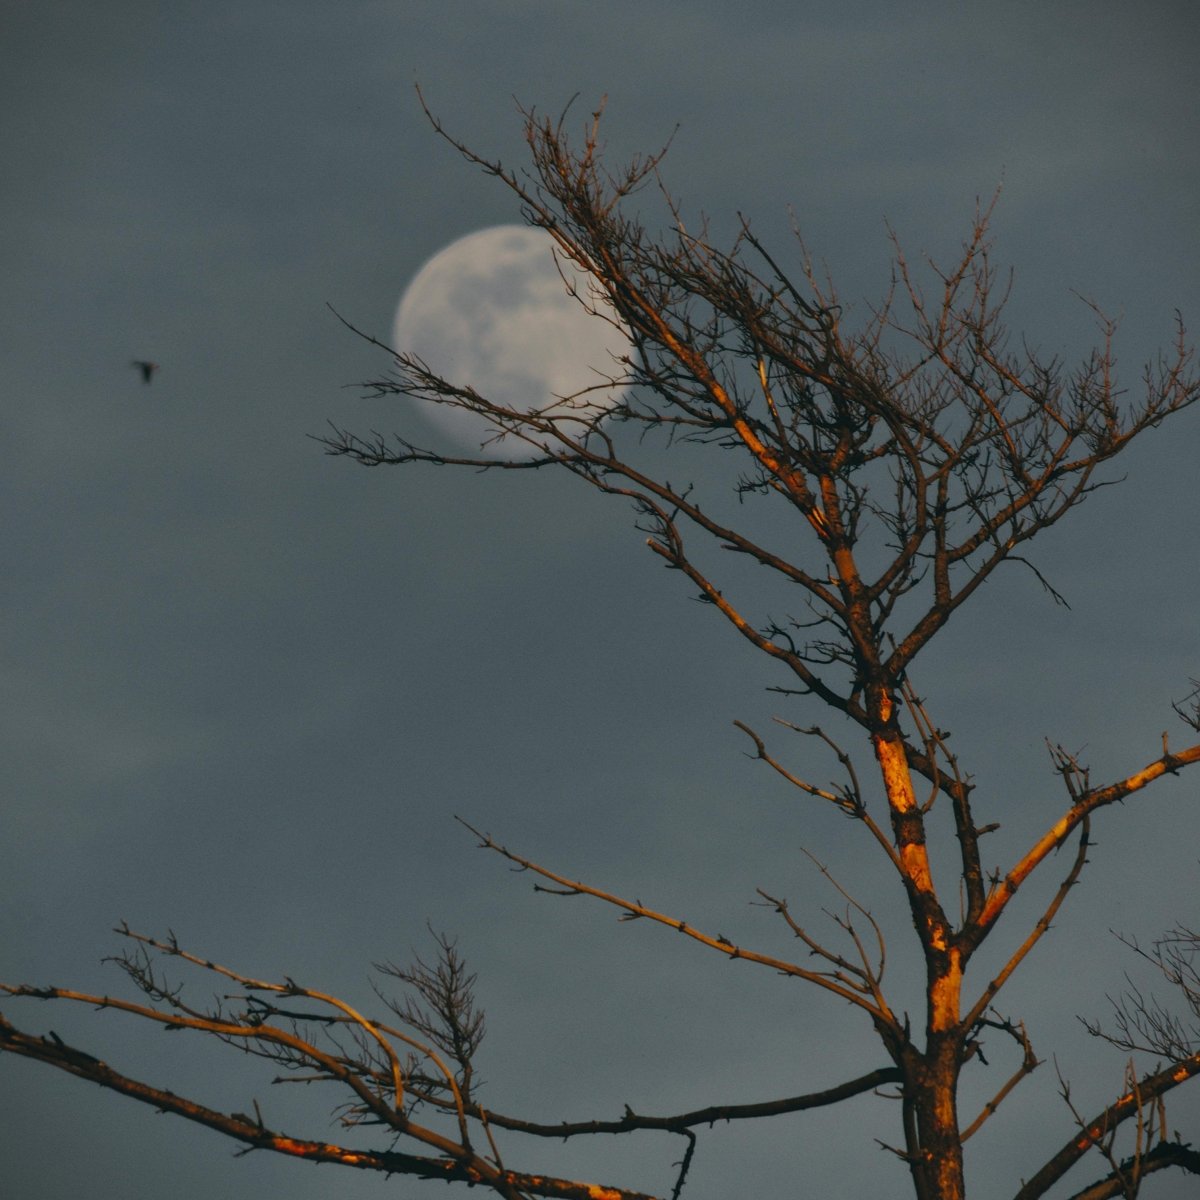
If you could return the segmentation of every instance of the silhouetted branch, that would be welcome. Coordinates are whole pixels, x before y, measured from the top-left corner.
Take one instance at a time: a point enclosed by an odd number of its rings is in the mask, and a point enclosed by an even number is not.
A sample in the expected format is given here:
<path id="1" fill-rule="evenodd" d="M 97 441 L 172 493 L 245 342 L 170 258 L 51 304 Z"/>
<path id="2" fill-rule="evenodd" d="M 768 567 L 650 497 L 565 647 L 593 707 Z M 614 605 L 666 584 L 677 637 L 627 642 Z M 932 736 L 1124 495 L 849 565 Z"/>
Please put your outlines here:
<path id="1" fill-rule="evenodd" d="M 1172 1141 L 1162 1141 L 1149 1150 L 1136 1161 L 1140 1178 L 1170 1167 L 1177 1167 L 1190 1174 L 1200 1176 L 1200 1154 L 1188 1144 Z M 1128 1186 L 1127 1181 L 1135 1165 L 1135 1161 L 1131 1158 L 1122 1162 L 1106 1177 L 1073 1194 L 1069 1200 L 1109 1200 L 1113 1197 L 1121 1196 Z"/>

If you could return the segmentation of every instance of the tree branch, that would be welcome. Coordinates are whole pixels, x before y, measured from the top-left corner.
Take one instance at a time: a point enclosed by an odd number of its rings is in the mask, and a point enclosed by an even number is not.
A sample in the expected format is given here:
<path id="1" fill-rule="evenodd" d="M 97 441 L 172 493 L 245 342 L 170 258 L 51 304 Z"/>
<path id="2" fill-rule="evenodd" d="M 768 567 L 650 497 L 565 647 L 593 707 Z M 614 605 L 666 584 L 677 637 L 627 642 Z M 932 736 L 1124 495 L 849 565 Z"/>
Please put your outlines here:
<path id="1" fill-rule="evenodd" d="M 624 1116 L 615 1120 L 597 1120 L 549 1124 L 528 1121 L 481 1108 L 477 1111 L 499 1128 L 545 1138 L 564 1138 L 593 1134 L 618 1134 L 640 1130 L 678 1132 L 698 1126 L 787 1114 L 832 1105 L 890 1083 L 900 1083 L 902 1072 L 897 1067 L 886 1067 L 821 1091 L 776 1100 L 730 1105 L 715 1105 L 671 1116 L 660 1117 L 638 1114 L 627 1108 Z M 469 1109 L 471 1116 L 477 1110 Z"/>
<path id="2" fill-rule="evenodd" d="M 1177 753 L 1166 753 L 1126 779 L 1084 793 L 1055 823 L 989 893 L 976 927 L 977 931 L 973 939 L 976 945 L 995 922 L 1023 882 L 1050 853 L 1059 847 L 1076 827 L 1093 812 L 1139 791 L 1163 775 L 1200 761 L 1200 743 Z"/>
<path id="3" fill-rule="evenodd" d="M 1015 1195 L 1013 1200 L 1035 1200 L 1043 1195 L 1092 1148 L 1119 1125 L 1140 1112 L 1143 1104 L 1164 1094 L 1200 1073 L 1200 1052 L 1164 1069 L 1142 1077 L 1135 1087 L 1089 1121 L 1025 1183 Z"/>
<path id="4" fill-rule="evenodd" d="M 1166 1168 L 1178 1167 L 1188 1173 L 1200 1176 L 1200 1154 L 1188 1144 L 1172 1141 L 1164 1141 L 1157 1144 L 1138 1159 L 1137 1166 L 1141 1177 Z M 1127 1159 L 1106 1177 L 1073 1194 L 1070 1200 L 1107 1200 L 1122 1195 L 1126 1188 L 1126 1176 L 1135 1164 Z"/>
<path id="5" fill-rule="evenodd" d="M 226 1114 L 121 1074 L 101 1061 L 52 1037 L 42 1038 L 22 1033 L 0 1014 L 0 1049 L 51 1065 L 164 1112 L 175 1114 L 210 1128 L 253 1149 L 262 1149 L 313 1162 L 326 1162 L 366 1170 L 486 1186 L 510 1200 L 526 1194 L 563 1200 L 656 1200 L 651 1196 L 635 1191 L 501 1169 L 459 1147 L 457 1156 L 429 1158 L 392 1151 L 360 1150 L 325 1142 L 294 1138 L 270 1129 L 239 1114 Z"/>
<path id="6" fill-rule="evenodd" d="M 635 900 L 629 900 L 565 877 L 515 853 L 481 832 L 460 817 L 454 818 L 479 839 L 479 846 L 497 853 L 518 866 L 552 882 L 566 895 L 588 895 L 622 910 L 626 919 L 644 918 L 673 929 L 731 959 L 738 959 L 769 967 L 783 975 L 803 979 L 835 994 L 867 1012 L 875 1023 L 894 1026 L 894 1020 L 861 994 L 823 973 L 811 971 L 793 963 L 738 946 L 719 935 L 712 936 L 690 926 L 683 920 L 657 912 Z M 541 888 L 535 884 L 537 890 L 557 890 Z"/>

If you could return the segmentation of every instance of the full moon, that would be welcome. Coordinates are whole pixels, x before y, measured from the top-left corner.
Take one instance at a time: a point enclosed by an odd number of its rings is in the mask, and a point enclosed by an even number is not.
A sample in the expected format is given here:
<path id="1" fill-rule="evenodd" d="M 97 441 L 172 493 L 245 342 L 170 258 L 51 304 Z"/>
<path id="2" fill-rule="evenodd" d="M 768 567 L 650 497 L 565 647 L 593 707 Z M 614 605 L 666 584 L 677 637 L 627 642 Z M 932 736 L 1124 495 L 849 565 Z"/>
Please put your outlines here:
<path id="1" fill-rule="evenodd" d="M 405 291 L 395 316 L 393 347 L 400 353 L 415 355 L 450 383 L 470 387 L 496 404 L 524 412 L 542 409 L 592 420 L 621 400 L 622 388 L 599 384 L 623 372 L 619 362 L 630 346 L 623 328 L 589 312 L 568 290 L 563 278 L 576 277 L 579 294 L 602 308 L 589 278 L 556 254 L 552 238 L 542 230 L 506 224 L 463 236 L 440 251 L 423 266 Z M 497 439 L 498 427 L 476 413 L 427 401 L 421 414 L 470 455 L 511 462 L 537 455 L 535 447 L 511 434 Z M 560 401 L 588 388 L 594 389 L 567 405 Z M 565 432 L 583 432 L 583 426 L 566 423 Z"/>

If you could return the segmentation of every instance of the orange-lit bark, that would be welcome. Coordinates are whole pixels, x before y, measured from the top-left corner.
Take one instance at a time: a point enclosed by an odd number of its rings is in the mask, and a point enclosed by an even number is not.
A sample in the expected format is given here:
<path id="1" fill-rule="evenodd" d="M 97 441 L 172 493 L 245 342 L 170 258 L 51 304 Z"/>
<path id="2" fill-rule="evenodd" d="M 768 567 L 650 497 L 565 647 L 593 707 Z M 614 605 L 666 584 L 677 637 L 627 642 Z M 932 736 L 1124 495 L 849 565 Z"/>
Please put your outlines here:
<path id="1" fill-rule="evenodd" d="M 905 1073 L 904 1092 L 916 1120 L 916 1144 L 909 1147 L 910 1165 L 917 1193 L 924 1200 L 963 1200 L 965 1193 L 961 1135 L 957 1105 L 958 1080 L 963 1058 L 964 1031 L 961 1017 L 962 953 L 937 895 L 926 843 L 924 817 L 916 797 L 912 775 L 895 715 L 894 700 L 884 692 L 876 703 L 881 728 L 871 736 L 891 814 L 897 852 L 914 925 L 923 945 L 926 967 L 926 1045 L 923 1053 L 910 1046 L 901 1059 Z"/>
<path id="2" fill-rule="evenodd" d="M 1098 808 L 1119 801 L 1142 789 L 1163 775 L 1177 771 L 1180 767 L 1200 762 L 1200 743 L 1177 753 L 1166 753 L 1146 767 L 1121 781 L 1086 793 L 1051 826 L 1038 841 L 1008 873 L 989 894 L 978 924 L 984 933 L 992 925 L 1024 881 L 1053 850 L 1057 849 L 1083 819 Z"/>
<path id="3" fill-rule="evenodd" d="M 1037 1200 L 1118 1124 L 1136 1115 L 1140 1106 L 1149 1105 L 1153 1100 L 1192 1078 L 1200 1074 L 1200 1052 L 1162 1070 L 1145 1076 L 1138 1080 L 1136 1091 L 1127 1093 L 1088 1122 L 1082 1131 L 1076 1134 L 1020 1188 L 1013 1200 Z"/>
<path id="4" fill-rule="evenodd" d="M 463 1147 L 455 1147 L 457 1153 L 443 1157 L 426 1157 L 390 1150 L 362 1150 L 311 1139 L 294 1138 L 265 1127 L 256 1120 L 238 1113 L 226 1114 L 166 1090 L 153 1087 L 113 1069 L 108 1064 L 53 1037 L 46 1038 L 25 1034 L 0 1015 L 0 1049 L 45 1063 L 151 1106 L 158 1112 L 169 1112 L 210 1128 L 247 1146 L 313 1162 L 331 1163 L 364 1170 L 481 1185 L 506 1196 L 535 1195 L 554 1200 L 657 1200 L 648 1194 L 578 1181 L 501 1169 Z"/>
<path id="5" fill-rule="evenodd" d="M 934 890 L 921 816 L 916 800 L 910 771 L 902 742 L 898 734 L 890 730 L 873 736 L 872 741 L 879 764 L 896 834 L 896 846 L 908 886 L 923 896 L 934 897 Z"/>
<path id="6" fill-rule="evenodd" d="M 960 1064 L 960 1041 L 954 1037 L 940 1037 L 934 1041 L 926 1056 L 928 1076 L 914 1097 L 927 1193 L 931 1200 L 964 1200 L 963 1155 L 957 1108 L 957 1093 Z"/>

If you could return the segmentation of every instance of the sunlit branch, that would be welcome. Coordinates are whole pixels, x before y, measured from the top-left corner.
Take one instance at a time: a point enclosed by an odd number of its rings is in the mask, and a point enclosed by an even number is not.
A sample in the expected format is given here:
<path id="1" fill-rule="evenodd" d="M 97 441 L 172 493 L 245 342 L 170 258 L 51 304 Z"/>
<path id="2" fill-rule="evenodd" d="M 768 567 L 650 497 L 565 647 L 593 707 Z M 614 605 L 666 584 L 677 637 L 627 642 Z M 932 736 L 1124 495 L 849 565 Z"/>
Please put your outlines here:
<path id="1" fill-rule="evenodd" d="M 967 1142 L 997 1110 L 1001 1104 L 1020 1082 L 1035 1070 L 1040 1064 L 1033 1050 L 1026 1030 L 1023 1023 L 1015 1026 L 1009 1021 L 989 1021 L 979 1023 L 999 1028 L 1008 1033 L 1018 1042 L 1022 1051 L 1022 1062 L 1013 1074 L 984 1106 L 977 1117 L 961 1132 L 961 1142 Z"/>
<path id="2" fill-rule="evenodd" d="M 119 1073 L 102 1061 L 61 1041 L 52 1033 L 47 1037 L 37 1037 L 21 1032 L 0 1015 L 0 1042 L 4 1049 L 31 1058 L 51 1063 L 63 1070 L 151 1105 L 160 1111 L 171 1112 L 215 1129 L 249 1145 L 303 1158 L 371 1169 L 389 1169 L 431 1178 L 469 1178 L 460 1162 L 420 1158 L 399 1153 L 352 1150 L 329 1143 L 297 1139 L 269 1130 L 257 1122 L 236 1114 L 226 1115 L 164 1090 L 154 1088 Z M 107 998 L 75 995 L 48 988 L 47 993 L 57 993 L 52 998 L 72 998 L 109 1007 L 124 1007 L 114 1002 L 103 1004 Z"/>
<path id="3" fill-rule="evenodd" d="M 1122 1123 L 1137 1115 L 1141 1105 L 1164 1094 L 1200 1073 L 1200 1052 L 1159 1071 L 1143 1076 L 1136 1081 L 1137 1085 L 1092 1119 L 1081 1123 L 1081 1131 L 1065 1143 L 1015 1194 L 1014 1200 L 1035 1200 L 1043 1195 L 1090 1150 Z"/>
<path id="4" fill-rule="evenodd" d="M 304 987 L 290 980 L 283 984 L 254 979 L 226 967 L 183 950 L 174 938 L 166 942 L 134 932 L 124 923 L 116 931 L 135 941 L 151 947 L 168 956 L 176 957 L 223 976 L 250 990 L 310 999 L 340 1011 L 347 1021 L 367 1034 L 379 1047 L 389 1065 L 395 1114 L 404 1121 L 402 1102 L 404 1090 L 403 1075 L 397 1055 L 387 1037 L 397 1038 L 426 1058 L 441 1072 L 454 1098 L 464 1144 L 469 1144 L 463 1110 L 463 1100 L 453 1074 L 433 1049 L 402 1031 L 371 1021 L 338 997 Z M 304 1042 L 302 1051 L 310 1057 L 320 1053 Z M 250 1025 L 251 1030 L 269 1028 L 261 1025 Z M 239 1036 L 256 1036 L 244 1032 Z"/>
<path id="5" fill-rule="evenodd" d="M 354 1092 L 361 1104 L 381 1123 L 447 1154 L 460 1155 L 469 1152 L 439 1133 L 415 1123 L 398 1107 L 384 1103 L 378 1095 L 363 1083 L 356 1066 L 328 1053 L 292 1032 L 257 1021 L 242 1022 L 186 1016 L 115 998 L 59 988 L 0 984 L 0 991 L 15 997 L 28 997 L 43 1000 L 63 1000 L 83 1004 L 96 1009 L 111 1009 L 151 1021 L 173 1030 L 189 1029 L 225 1040 L 278 1045 L 295 1053 L 299 1059 L 311 1061 L 327 1077 L 343 1084 Z M 303 990 L 283 994 L 307 995 Z"/>
<path id="6" fill-rule="evenodd" d="M 1087 816 L 1081 819 L 1079 844 L 1071 868 L 1033 928 L 1025 939 L 983 991 L 975 1004 L 963 1019 L 964 1028 L 972 1028 L 993 1001 L 995 997 L 1023 960 L 1047 931 L 1071 889 L 1075 886 L 1087 860 L 1087 851 L 1090 845 L 1090 822 Z M 971 950 L 981 942 L 984 934 L 974 935 L 978 925 L 969 925 L 964 931 L 964 942 Z"/>
<path id="7" fill-rule="evenodd" d="M 1200 743 L 1181 751 L 1166 753 L 1126 779 L 1084 793 L 990 891 L 976 926 L 975 943 L 981 940 L 1031 872 L 1054 850 L 1093 812 L 1139 791 L 1163 775 L 1200 761 Z"/>
<path id="8" fill-rule="evenodd" d="M 225 1114 L 165 1090 L 155 1088 L 124 1075 L 99 1060 L 62 1042 L 53 1035 L 44 1039 L 20 1032 L 0 1015 L 0 1048 L 53 1066 L 166 1112 L 170 1112 L 215 1130 L 253 1149 L 263 1149 L 313 1162 L 324 1162 L 386 1173 L 486 1185 L 511 1200 L 524 1193 L 570 1200 L 654 1200 L 642 1193 L 499 1169 L 463 1148 L 440 1138 L 449 1153 L 444 1158 L 427 1158 L 394 1151 L 359 1150 L 327 1142 L 296 1138 L 273 1130 L 241 1114 Z M 78 997 L 98 1004 L 104 997 Z M 415 1132 L 410 1125 L 404 1132 Z"/>

